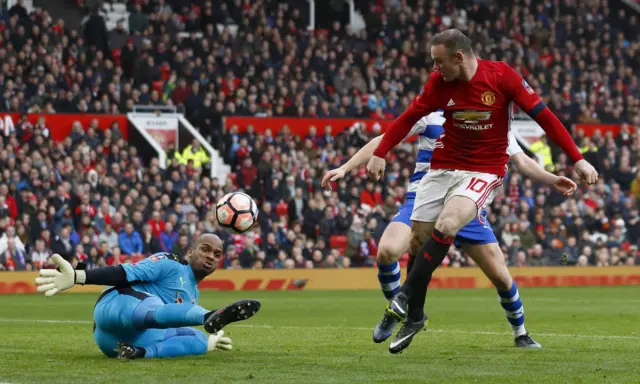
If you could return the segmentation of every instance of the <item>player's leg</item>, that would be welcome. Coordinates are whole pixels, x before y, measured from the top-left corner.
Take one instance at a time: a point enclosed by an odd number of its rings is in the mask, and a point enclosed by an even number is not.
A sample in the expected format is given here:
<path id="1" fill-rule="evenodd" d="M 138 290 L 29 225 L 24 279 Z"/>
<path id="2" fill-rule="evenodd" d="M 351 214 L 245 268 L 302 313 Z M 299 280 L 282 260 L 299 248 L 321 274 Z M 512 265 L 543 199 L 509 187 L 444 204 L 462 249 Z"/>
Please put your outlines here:
<path id="1" fill-rule="evenodd" d="M 414 336 L 421 330 L 426 329 L 428 322 L 428 318 L 423 310 L 410 317 L 406 316 L 409 297 L 405 294 L 401 292 L 393 298 L 381 322 L 386 322 L 403 320 L 403 324 L 401 328 L 390 346 L 390 352 L 395 353 L 399 352 L 404 348 L 397 350 L 399 344 L 404 343 L 408 346 Z M 432 232 L 435 224 L 434 222 L 427 222 L 413 221 L 412 226 L 412 234 L 410 244 L 410 258 L 406 273 L 410 276 L 416 256 L 421 244 L 428 239 Z"/>
<path id="2" fill-rule="evenodd" d="M 119 342 L 133 340 L 137 338 L 141 331 L 133 326 L 132 317 L 136 308 L 140 303 L 142 299 L 131 295 L 121 295 L 116 289 L 111 289 L 102 294 L 98 300 L 94 308 L 94 329 L 93 333 L 94 339 L 100 350 L 108 357 L 117 357 L 116 350 Z"/>
<path id="3" fill-rule="evenodd" d="M 141 330 L 154 328 L 161 329 L 203 325 L 207 317 L 213 312 L 195 304 L 182 303 L 164 304 L 160 298 L 156 296 L 149 296 L 142 299 L 139 304 L 135 309 L 132 315 L 134 327 Z"/>
<path id="4" fill-rule="evenodd" d="M 160 298 L 129 288 L 121 288 L 113 291 L 101 298 L 94 309 L 94 318 L 98 327 L 112 334 L 118 335 L 153 328 L 161 329 L 203 325 L 208 332 L 215 333 L 228 324 L 233 322 L 247 319 L 255 314 L 260 308 L 260 303 L 253 300 L 241 300 L 216 311 L 210 311 L 200 306 L 186 303 L 176 304 L 164 304 Z"/>
<path id="5" fill-rule="evenodd" d="M 409 259 L 407 267 L 407 274 L 409 274 L 412 269 L 415 262 L 416 256 L 421 247 L 430 237 L 432 233 L 435 226 L 435 222 L 430 222 L 412 221 L 412 229 L 411 238 L 409 246 Z"/>
<path id="6" fill-rule="evenodd" d="M 125 359 L 148 358 L 163 358 L 184 356 L 199 355 L 203 354 L 210 350 L 209 344 L 209 338 L 204 332 L 192 328 L 185 327 L 181 328 L 157 329 L 151 329 L 143 331 L 136 339 L 129 342 L 120 342 L 116 348 L 117 357 Z M 209 337 L 215 337 L 213 334 Z"/>
<path id="7" fill-rule="evenodd" d="M 496 190 L 502 183 L 502 178 L 494 175 L 462 171 L 455 171 L 446 179 L 449 183 L 444 206 L 437 220 L 430 238 L 423 244 L 418 252 L 413 268 L 401 290 L 409 297 L 409 311 L 408 316 L 416 320 L 422 313 L 426 296 L 426 288 L 430 281 L 433 272 L 445 257 L 458 232 L 470 222 L 492 201 Z"/>
<path id="8" fill-rule="evenodd" d="M 116 349 L 120 340 L 116 336 L 111 334 L 96 327 L 93 333 L 94 339 L 97 345 L 104 355 L 108 357 L 116 357 L 117 355 Z"/>
<path id="9" fill-rule="evenodd" d="M 520 297 L 516 282 L 512 278 L 504 262 L 504 256 L 496 240 L 495 242 L 474 244 L 468 243 L 463 245 L 464 249 L 485 274 L 494 285 L 498 293 L 501 305 L 505 312 L 508 321 L 512 329 L 516 347 L 541 348 L 540 344 L 536 342 L 529 336 L 525 326 L 524 306 Z"/>
<path id="10" fill-rule="evenodd" d="M 154 297 L 143 300 L 134 312 L 134 325 L 139 329 L 159 328 L 161 329 L 203 325 L 206 331 L 210 333 L 216 333 L 229 324 L 235 322 L 248 319 L 260 310 L 260 303 L 255 300 L 241 300 L 214 311 L 210 311 L 197 305 L 184 303 L 176 304 L 163 304 L 159 298 Z"/>
<path id="11" fill-rule="evenodd" d="M 400 266 L 398 260 L 404 253 L 408 251 L 411 235 L 410 218 L 413 207 L 413 198 L 408 198 L 403 206 L 401 206 L 398 213 L 387 227 L 384 232 L 380 241 L 377 255 L 378 279 L 384 296 L 389 300 L 397 293 L 400 287 L 401 273 Z M 391 336 L 393 329 L 397 323 L 397 318 L 393 316 L 385 316 L 377 325 L 373 333 L 373 339 L 377 344 L 382 342 Z"/>
<path id="12" fill-rule="evenodd" d="M 407 320 L 390 346 L 390 352 L 397 353 L 408 347 L 415 335 L 420 329 L 420 322 L 426 320 L 423 311 L 427 288 L 433 273 L 445 257 L 455 237 L 460 230 L 478 215 L 483 208 L 492 201 L 496 189 L 502 184 L 502 178 L 492 175 L 460 171 L 452 171 L 447 177 L 440 180 L 446 182 L 447 189 L 444 206 L 439 215 L 430 238 L 422 245 L 416 255 L 415 262 L 399 294 L 392 301 L 390 309 L 399 317 L 405 317 Z M 417 219 L 415 209 L 412 219 Z"/>
<path id="13" fill-rule="evenodd" d="M 404 309 L 406 301 L 410 295 L 408 283 L 411 276 L 415 274 L 417 256 L 420 252 L 421 246 L 429 237 L 433 230 L 436 221 L 443 210 L 445 199 L 452 173 L 451 171 L 443 171 L 439 170 L 430 172 L 421 180 L 416 194 L 416 198 L 411 216 L 412 224 L 410 247 L 410 264 L 408 267 L 408 276 L 400 290 L 400 294 L 395 297 L 390 304 L 390 311 L 399 318 L 404 320 L 407 316 L 406 310 Z M 422 313 L 420 313 L 412 320 L 417 320 L 422 319 Z M 400 305 L 396 305 L 394 301 L 400 301 Z"/>
<path id="14" fill-rule="evenodd" d="M 402 255 L 409 250 L 409 244 L 411 237 L 410 214 L 411 216 L 412 203 L 408 208 L 406 203 L 400 209 L 398 213 L 384 231 L 379 243 L 377 255 L 378 278 L 382 292 L 387 300 L 391 300 L 399 290 L 401 278 L 401 269 L 398 261 Z"/>
<path id="15" fill-rule="evenodd" d="M 453 196 L 445 205 L 427 242 L 422 242 L 416 253 L 414 264 L 401 290 L 408 297 L 408 311 L 407 316 L 415 321 L 423 318 L 423 309 L 426 296 L 426 289 L 431 279 L 433 273 L 445 257 L 458 231 L 477 215 L 477 208 L 474 202 L 466 197 L 458 196 Z"/>
<path id="16" fill-rule="evenodd" d="M 415 273 L 415 266 L 413 262 L 422 242 L 432 230 L 435 222 L 443 207 L 450 177 L 448 171 L 434 171 L 427 174 L 421 181 L 416 194 L 416 199 L 411 217 L 412 221 L 412 231 L 410 243 L 410 265 L 408 266 L 409 276 Z M 392 345 L 399 339 L 406 340 L 413 337 L 418 331 L 425 328 L 427 319 L 423 312 L 415 318 L 407 318 L 407 307 L 408 295 L 401 291 L 391 300 L 381 322 L 390 321 L 390 319 L 403 320 L 403 325 Z M 402 287 L 406 286 L 407 282 Z"/>
<path id="17" fill-rule="evenodd" d="M 390 353 L 399 353 L 408 347 L 417 333 L 426 327 L 427 318 L 424 312 L 424 307 L 428 285 L 435 270 L 446 256 L 456 234 L 462 227 L 476 215 L 477 209 L 474 202 L 465 197 L 454 196 L 445 205 L 431 233 L 426 242 L 422 242 L 415 254 L 415 260 L 410 272 L 399 293 L 390 304 L 389 311 L 398 317 L 404 319 L 403 327 L 399 331 L 389 347 Z"/>

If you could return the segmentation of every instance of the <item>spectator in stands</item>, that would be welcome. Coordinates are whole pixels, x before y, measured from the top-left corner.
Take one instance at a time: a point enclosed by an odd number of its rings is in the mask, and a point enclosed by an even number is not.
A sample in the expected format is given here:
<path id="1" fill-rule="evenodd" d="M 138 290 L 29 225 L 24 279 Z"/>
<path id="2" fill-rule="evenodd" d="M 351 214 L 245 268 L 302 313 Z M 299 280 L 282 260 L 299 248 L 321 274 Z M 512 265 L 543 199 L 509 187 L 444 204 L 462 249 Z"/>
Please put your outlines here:
<path id="1" fill-rule="evenodd" d="M 159 238 L 162 232 L 164 231 L 166 224 L 164 220 L 162 220 L 161 216 L 159 211 L 153 211 L 152 216 L 152 218 L 147 222 L 151 227 L 153 236 L 157 238 Z"/>
<path id="2" fill-rule="evenodd" d="M 193 162 L 194 167 L 200 168 L 209 164 L 210 158 L 204 148 L 202 148 L 200 142 L 196 139 L 194 139 L 191 145 L 187 146 L 184 150 L 180 156 L 175 155 L 180 164 L 186 165 L 190 162 Z"/>
<path id="3" fill-rule="evenodd" d="M 112 225 L 108 223 L 104 225 L 104 231 L 98 237 L 97 242 L 101 244 L 105 243 L 111 248 L 118 246 L 118 240 L 119 242 L 118 236 L 113 229 Z"/>
<path id="4" fill-rule="evenodd" d="M 143 252 L 143 243 L 139 233 L 134 230 L 134 226 L 131 222 L 127 222 L 123 231 L 119 234 L 118 239 L 118 244 L 121 251 L 123 255 L 131 256 L 136 255 L 141 255 Z"/>
<path id="5" fill-rule="evenodd" d="M 24 251 L 18 248 L 14 237 L 8 240 L 6 249 L 0 253 L 0 265 L 2 265 L 1 269 L 5 269 L 11 271 L 22 271 L 26 270 L 27 262 L 28 261 L 25 255 Z"/>
<path id="6" fill-rule="evenodd" d="M 148 18 L 142 11 L 142 6 L 138 2 L 133 8 L 130 14 L 129 19 L 129 31 L 135 34 L 139 34 L 146 30 L 149 24 Z"/>
<path id="7" fill-rule="evenodd" d="M 157 253 L 161 251 L 160 244 L 157 236 L 152 233 L 152 226 L 148 223 L 144 225 L 142 235 L 143 249 L 142 253 L 147 256 Z"/>
<path id="8" fill-rule="evenodd" d="M 48 265 L 48 258 L 52 255 L 51 250 L 47 249 L 44 240 L 38 238 L 35 242 L 35 246 L 33 251 L 30 256 L 29 261 L 33 266 L 34 269 L 40 269 L 47 265 Z"/>
<path id="9" fill-rule="evenodd" d="M 52 252 L 60 255 L 67 261 L 71 262 L 73 258 L 74 248 L 74 243 L 71 238 L 72 227 L 70 223 L 62 224 L 62 227 L 60 231 L 60 235 L 55 236 L 54 240 L 51 244 L 51 248 Z"/>
<path id="10" fill-rule="evenodd" d="M 94 9 L 90 14 L 89 18 L 86 22 L 84 28 L 84 36 L 87 42 L 88 46 L 96 48 L 103 55 L 102 58 L 111 58 L 110 45 L 108 38 L 109 36 L 106 26 L 105 19 L 98 13 L 98 9 Z"/>
<path id="11" fill-rule="evenodd" d="M 24 4 L 24 0 L 18 0 L 9 10 L 8 14 L 10 19 L 11 17 L 17 16 L 20 21 L 24 21 L 28 20 L 29 16 L 28 12 Z"/>
<path id="12" fill-rule="evenodd" d="M 238 258 L 242 268 L 252 268 L 257 260 L 259 249 L 255 243 L 253 236 L 246 236 L 244 240 L 244 248 L 240 253 Z"/>
<path id="13" fill-rule="evenodd" d="M 4 234 L 0 238 L 0 254 L 4 253 L 9 247 L 9 244 L 13 244 L 16 249 L 23 253 L 26 252 L 25 246 L 21 239 L 16 235 L 16 230 L 14 226 L 9 226 Z"/>

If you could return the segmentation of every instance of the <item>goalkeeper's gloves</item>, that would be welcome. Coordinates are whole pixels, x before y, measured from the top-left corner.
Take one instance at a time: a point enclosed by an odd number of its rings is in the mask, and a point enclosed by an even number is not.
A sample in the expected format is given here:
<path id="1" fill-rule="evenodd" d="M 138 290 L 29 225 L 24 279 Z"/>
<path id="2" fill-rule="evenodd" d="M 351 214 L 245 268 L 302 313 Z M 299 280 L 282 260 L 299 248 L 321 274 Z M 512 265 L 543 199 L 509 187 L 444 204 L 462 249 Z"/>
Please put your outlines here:
<path id="1" fill-rule="evenodd" d="M 75 270 L 69 262 L 65 260 L 58 254 L 54 254 L 51 258 L 51 260 L 59 269 L 42 269 L 39 271 L 40 277 L 36 278 L 35 281 L 38 292 L 44 292 L 47 297 L 54 296 L 57 292 L 69 289 L 77 283 L 84 284 L 86 280 L 86 273 L 82 270 Z"/>
<path id="2" fill-rule="evenodd" d="M 221 330 L 215 334 L 209 335 L 208 341 L 208 345 L 207 352 L 218 350 L 232 350 L 232 340 L 228 337 L 224 337 L 224 332 L 225 331 Z"/>

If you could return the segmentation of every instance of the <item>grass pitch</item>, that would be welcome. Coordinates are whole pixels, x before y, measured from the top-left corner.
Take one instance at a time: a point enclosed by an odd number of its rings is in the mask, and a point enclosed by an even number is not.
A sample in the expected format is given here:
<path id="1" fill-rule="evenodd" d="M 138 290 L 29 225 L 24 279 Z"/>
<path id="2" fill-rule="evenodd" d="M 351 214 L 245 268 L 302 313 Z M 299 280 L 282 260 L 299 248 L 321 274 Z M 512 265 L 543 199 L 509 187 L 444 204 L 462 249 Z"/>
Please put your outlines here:
<path id="1" fill-rule="evenodd" d="M 404 354 L 395 356 L 388 353 L 388 342 L 379 346 L 372 342 L 372 330 L 381 315 L 385 304 L 380 292 L 371 291 L 359 292 L 203 292 L 200 304 L 213 309 L 240 298 L 256 298 L 262 301 L 262 310 L 253 319 L 227 327 L 226 331 L 234 340 L 233 352 L 216 352 L 197 357 L 170 359 L 119 361 L 105 358 L 95 345 L 92 336 L 92 311 L 97 295 L 64 293 L 48 299 L 39 295 L 0 296 L 0 383 L 166 383 L 464 383 L 640 383 L 640 289 L 636 287 L 521 289 L 527 325 L 533 337 L 545 347 L 540 350 L 519 350 L 512 346 L 512 336 L 494 290 L 431 290 L 426 304 L 431 323 L 428 331 L 420 333 Z"/>

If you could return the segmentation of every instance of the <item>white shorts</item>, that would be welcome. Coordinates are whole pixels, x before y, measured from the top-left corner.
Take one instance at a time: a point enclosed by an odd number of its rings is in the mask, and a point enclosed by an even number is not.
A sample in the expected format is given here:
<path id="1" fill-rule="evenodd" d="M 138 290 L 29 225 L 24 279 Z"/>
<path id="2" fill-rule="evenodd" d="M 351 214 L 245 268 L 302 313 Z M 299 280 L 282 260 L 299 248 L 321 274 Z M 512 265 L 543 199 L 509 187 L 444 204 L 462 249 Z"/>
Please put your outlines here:
<path id="1" fill-rule="evenodd" d="M 503 178 L 492 174 L 468 171 L 439 169 L 429 171 L 421 180 L 417 190 L 413 211 L 411 217 L 411 221 L 428 222 L 436 222 L 445 204 L 454 196 L 466 196 L 475 202 L 478 209 L 478 214 L 492 202 L 499 188 L 502 184 Z"/>

